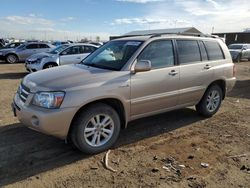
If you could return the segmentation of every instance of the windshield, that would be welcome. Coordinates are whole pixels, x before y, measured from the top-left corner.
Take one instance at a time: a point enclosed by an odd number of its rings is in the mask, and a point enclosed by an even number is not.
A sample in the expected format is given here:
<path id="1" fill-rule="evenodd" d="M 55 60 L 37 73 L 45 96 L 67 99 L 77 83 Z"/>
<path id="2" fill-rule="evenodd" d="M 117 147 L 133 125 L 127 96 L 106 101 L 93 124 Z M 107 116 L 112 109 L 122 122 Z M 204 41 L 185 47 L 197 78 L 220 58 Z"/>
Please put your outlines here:
<path id="1" fill-rule="evenodd" d="M 142 41 L 121 40 L 119 41 L 111 41 L 101 47 L 94 52 L 86 58 L 84 59 L 82 63 L 86 65 L 87 65 L 100 68 L 112 70 L 120 70 L 131 57 L 139 47 L 142 43 Z"/>
<path id="2" fill-rule="evenodd" d="M 49 53 L 53 54 L 57 54 L 61 52 L 68 47 L 70 46 L 68 45 L 61 45 L 51 50 Z"/>
<path id="3" fill-rule="evenodd" d="M 242 49 L 243 47 L 243 45 L 237 44 L 232 44 L 234 45 L 229 45 L 228 48 L 231 49 Z"/>

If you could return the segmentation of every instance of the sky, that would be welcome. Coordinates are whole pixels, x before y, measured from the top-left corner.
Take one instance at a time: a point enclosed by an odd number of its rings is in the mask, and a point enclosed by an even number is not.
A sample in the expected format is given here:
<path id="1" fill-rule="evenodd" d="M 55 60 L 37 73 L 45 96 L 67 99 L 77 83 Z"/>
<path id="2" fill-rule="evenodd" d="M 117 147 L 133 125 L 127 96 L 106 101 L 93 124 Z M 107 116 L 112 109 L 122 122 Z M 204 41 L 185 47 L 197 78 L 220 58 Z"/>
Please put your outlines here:
<path id="1" fill-rule="evenodd" d="M 121 35 L 128 32 L 136 30 L 173 28 L 184 27 L 195 27 L 203 33 L 220 32 L 227 32 L 242 31 L 247 28 L 250 28 L 250 5 L 249 0 L 173 0 L 78 0 L 0 0 L 0 38 L 5 37 L 11 37 L 29 39 L 58 40 L 78 40 L 85 38 L 94 40 L 99 36 L 101 40 L 106 40 L 112 35 Z"/>

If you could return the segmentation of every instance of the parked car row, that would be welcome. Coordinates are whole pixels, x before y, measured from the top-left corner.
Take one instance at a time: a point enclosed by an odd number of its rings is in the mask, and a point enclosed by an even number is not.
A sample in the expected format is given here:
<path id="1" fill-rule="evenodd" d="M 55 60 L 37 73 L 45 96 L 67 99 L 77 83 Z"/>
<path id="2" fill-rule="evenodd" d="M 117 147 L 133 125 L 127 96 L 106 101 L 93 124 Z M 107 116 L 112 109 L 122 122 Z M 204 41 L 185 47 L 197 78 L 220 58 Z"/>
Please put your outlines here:
<path id="1" fill-rule="evenodd" d="M 7 61 L 9 63 L 16 63 L 21 61 L 25 61 L 28 57 L 36 53 L 45 52 L 47 52 L 51 50 L 54 46 L 48 43 L 36 42 L 32 42 L 30 43 L 24 43 L 16 46 L 14 45 L 10 45 L 9 47 L 1 49 L 0 52 L 0 59 L 3 60 Z"/>
<path id="2" fill-rule="evenodd" d="M 87 56 L 98 48 L 98 46 L 92 44 L 76 43 L 67 43 L 63 45 L 55 46 L 49 43 L 39 42 L 25 42 L 27 43 L 20 42 L 16 42 L 7 45 L 0 49 L 0 59 L 12 64 L 19 62 L 24 61 L 26 69 L 30 72 L 36 72 L 36 71 L 56 66 L 68 64 L 79 63 Z"/>
<path id="3" fill-rule="evenodd" d="M 40 70 L 57 66 L 62 65 L 70 64 L 79 63 L 87 56 L 98 48 L 97 46 L 89 44 L 78 44 L 74 43 L 76 44 L 67 44 L 59 46 L 53 49 L 48 52 L 35 54 L 26 59 L 25 64 L 26 69 L 30 72 L 35 72 Z"/>

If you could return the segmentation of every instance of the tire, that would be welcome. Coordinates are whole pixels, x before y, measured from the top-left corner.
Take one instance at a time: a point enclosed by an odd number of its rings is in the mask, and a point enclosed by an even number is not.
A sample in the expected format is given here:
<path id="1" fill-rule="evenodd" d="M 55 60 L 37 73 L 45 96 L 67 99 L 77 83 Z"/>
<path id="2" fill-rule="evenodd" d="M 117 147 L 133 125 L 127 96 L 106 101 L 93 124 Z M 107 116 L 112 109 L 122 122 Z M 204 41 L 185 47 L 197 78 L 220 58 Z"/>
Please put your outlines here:
<path id="1" fill-rule="evenodd" d="M 222 99 L 222 89 L 217 85 L 213 85 L 209 87 L 203 96 L 200 102 L 196 105 L 196 109 L 198 112 L 200 114 L 205 117 L 210 117 L 214 115 L 219 109 L 221 105 Z"/>
<path id="2" fill-rule="evenodd" d="M 47 63 L 49 64 L 45 64 L 43 68 L 44 69 L 52 68 L 58 66 L 54 63 Z"/>
<path id="3" fill-rule="evenodd" d="M 6 57 L 6 62 L 11 63 L 9 64 L 13 64 L 18 63 L 19 59 L 18 58 L 15 54 L 8 54 Z"/>
<path id="4" fill-rule="evenodd" d="M 118 138 L 120 131 L 120 119 L 118 114 L 113 108 L 108 105 L 101 103 L 97 103 L 99 104 L 94 104 L 81 111 L 74 120 L 72 124 L 72 129 L 70 132 L 70 138 L 76 148 L 77 148 L 81 151 L 87 154 L 94 154 L 99 153 L 108 149 L 115 143 Z"/>
<path id="5" fill-rule="evenodd" d="M 236 63 L 240 63 L 241 61 L 241 54 L 239 54 L 236 59 L 235 61 Z"/>

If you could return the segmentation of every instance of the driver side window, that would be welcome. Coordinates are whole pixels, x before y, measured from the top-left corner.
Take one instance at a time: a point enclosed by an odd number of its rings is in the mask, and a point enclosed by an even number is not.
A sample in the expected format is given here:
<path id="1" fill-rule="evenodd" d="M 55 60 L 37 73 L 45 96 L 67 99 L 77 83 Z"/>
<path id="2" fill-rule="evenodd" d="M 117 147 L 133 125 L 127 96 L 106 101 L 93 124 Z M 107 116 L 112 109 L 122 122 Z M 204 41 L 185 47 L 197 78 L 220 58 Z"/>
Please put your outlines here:
<path id="1" fill-rule="evenodd" d="M 152 69 L 165 68 L 163 67 L 173 66 L 174 64 L 174 57 L 172 41 L 168 40 L 163 40 L 161 41 L 154 41 L 149 44 L 143 51 L 139 56 L 137 60 L 139 61 L 142 60 L 147 60 L 151 61 L 151 63 Z"/>

